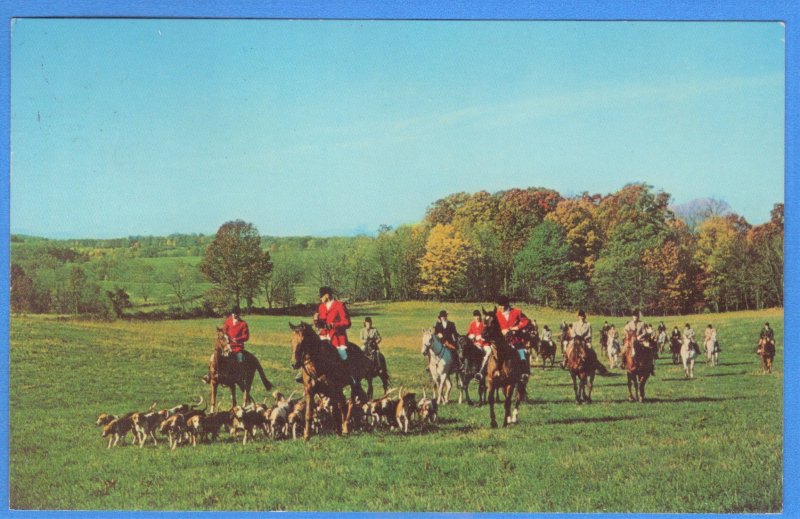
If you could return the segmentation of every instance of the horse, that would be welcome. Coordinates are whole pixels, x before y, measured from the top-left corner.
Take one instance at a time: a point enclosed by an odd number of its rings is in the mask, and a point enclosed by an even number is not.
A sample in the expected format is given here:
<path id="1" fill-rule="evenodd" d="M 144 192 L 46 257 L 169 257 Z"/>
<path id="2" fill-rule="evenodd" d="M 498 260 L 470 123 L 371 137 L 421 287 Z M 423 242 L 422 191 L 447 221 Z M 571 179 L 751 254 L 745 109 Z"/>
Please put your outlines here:
<path id="1" fill-rule="evenodd" d="M 209 361 L 209 370 L 208 381 L 204 377 L 203 381 L 210 384 L 210 413 L 215 412 L 217 390 L 220 385 L 230 387 L 233 408 L 237 405 L 236 396 L 236 385 L 240 388 L 243 393 L 245 405 L 254 401 L 250 395 L 253 379 L 257 371 L 265 388 L 269 392 L 273 386 L 267 378 L 259 361 L 253 354 L 245 350 L 242 351 L 243 361 L 240 367 L 232 353 L 228 337 L 222 328 L 217 327 L 217 334 L 214 351 Z"/>
<path id="2" fill-rule="evenodd" d="M 775 344 L 774 340 L 762 339 L 759 343 L 758 351 L 761 357 L 762 363 L 762 372 L 771 374 L 773 362 L 775 355 Z"/>
<path id="3" fill-rule="evenodd" d="M 483 310 L 483 318 L 484 326 L 483 337 L 492 345 L 492 352 L 487 364 L 487 388 L 490 411 L 490 423 L 492 428 L 498 427 L 494 409 L 495 397 L 495 389 L 500 388 L 505 396 L 503 427 L 517 422 L 520 402 L 526 396 L 526 384 L 523 380 L 522 362 L 527 362 L 520 357 L 517 350 L 507 342 L 502 334 L 496 315 L 496 308 L 491 313 Z M 511 411 L 512 397 L 516 388 L 517 396 L 513 415 Z"/>
<path id="4" fill-rule="evenodd" d="M 429 357 L 428 368 L 432 378 L 434 386 L 435 397 L 438 404 L 445 404 L 449 402 L 449 396 L 452 389 L 452 384 L 450 380 L 450 375 L 455 372 L 455 353 L 444 345 L 434 334 L 432 328 L 423 330 L 421 354 Z M 459 395 L 459 403 L 461 403 L 461 392 Z"/>
<path id="5" fill-rule="evenodd" d="M 468 390 L 469 384 L 476 376 L 480 370 L 484 355 L 483 350 L 474 344 L 474 342 L 465 336 L 459 336 L 457 340 L 457 354 L 463 370 L 459 374 L 460 386 L 468 405 L 472 405 Z M 486 384 L 485 379 L 478 380 L 478 405 L 483 405 L 486 401 Z"/>
<path id="6" fill-rule="evenodd" d="M 695 359 L 699 352 L 696 341 L 684 341 L 681 348 L 680 353 L 681 358 L 685 373 L 685 378 L 689 379 L 693 379 L 693 368 L 695 363 Z"/>
<path id="7" fill-rule="evenodd" d="M 362 379 L 366 379 L 368 387 L 366 393 L 368 401 L 373 398 L 373 379 L 376 377 L 380 378 L 383 387 L 384 395 L 388 392 L 390 385 L 390 378 L 385 357 L 380 351 L 374 351 L 372 358 L 368 355 L 355 344 L 347 342 L 348 362 L 359 385 Z"/>
<path id="8" fill-rule="evenodd" d="M 667 338 L 666 331 L 663 330 L 658 333 L 657 341 L 659 354 L 660 353 L 664 353 L 667 340 Z"/>
<path id="9" fill-rule="evenodd" d="M 682 346 L 682 342 L 679 336 L 672 336 L 670 339 L 670 351 L 672 355 L 672 360 L 673 364 L 679 364 L 681 361 L 680 354 Z"/>
<path id="10" fill-rule="evenodd" d="M 366 395 L 354 379 L 349 364 L 345 370 L 337 350 L 321 340 L 311 325 L 303 322 L 296 326 L 288 323 L 293 333 L 292 338 L 291 368 L 302 369 L 305 405 L 305 417 L 304 440 L 310 439 L 316 395 L 328 396 L 333 407 L 336 430 L 338 434 L 346 435 L 350 432 L 348 427 L 352 406 L 347 405 L 343 391 L 344 386 L 351 386 L 352 397 L 366 403 Z"/>
<path id="11" fill-rule="evenodd" d="M 706 359 L 710 366 L 714 366 L 718 365 L 719 361 L 719 354 L 721 350 L 719 343 L 714 336 L 711 340 L 705 341 L 704 345 L 706 352 Z"/>
<path id="12" fill-rule="evenodd" d="M 583 402 L 592 403 L 591 396 L 595 374 L 598 370 L 603 375 L 608 375 L 608 371 L 599 361 L 595 352 L 592 348 L 587 346 L 582 336 L 576 336 L 573 340 L 572 348 L 566 356 L 565 363 L 572 379 L 573 387 L 577 405 Z"/>
<path id="13" fill-rule="evenodd" d="M 621 352 L 620 344 L 618 339 L 615 335 L 614 337 L 609 337 L 606 348 L 606 352 L 610 363 L 610 367 L 613 368 L 621 367 L 620 350 Z"/>
<path id="14" fill-rule="evenodd" d="M 554 365 L 556 354 L 556 347 L 555 343 L 551 340 L 540 340 L 538 343 L 538 353 L 542 360 L 542 369 L 544 369 L 546 364 L 546 360 L 549 358 L 551 362 L 551 367 L 555 366 Z"/>
<path id="15" fill-rule="evenodd" d="M 626 369 L 629 395 L 628 400 L 631 401 L 637 400 L 644 403 L 645 397 L 645 386 L 649 376 L 653 373 L 654 365 L 655 346 L 649 338 L 645 339 L 646 345 L 636 339 L 636 335 L 635 331 L 628 331 L 626 338 L 626 347 L 622 354 L 623 363 Z M 635 390 L 635 398 L 632 390 L 632 386 Z"/>

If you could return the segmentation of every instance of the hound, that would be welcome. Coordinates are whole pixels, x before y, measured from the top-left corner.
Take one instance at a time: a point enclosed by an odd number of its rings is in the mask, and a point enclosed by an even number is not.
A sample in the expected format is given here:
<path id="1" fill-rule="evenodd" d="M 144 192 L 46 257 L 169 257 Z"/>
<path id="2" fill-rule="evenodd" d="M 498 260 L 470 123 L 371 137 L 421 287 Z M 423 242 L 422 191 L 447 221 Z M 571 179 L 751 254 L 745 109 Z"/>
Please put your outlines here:
<path id="1" fill-rule="evenodd" d="M 134 426 L 131 417 L 133 413 L 114 419 L 104 425 L 102 435 L 103 438 L 108 437 L 108 443 L 107 448 L 111 448 L 113 442 L 113 446 L 117 446 L 120 442 L 124 443 L 127 433 L 133 430 Z"/>
<path id="2" fill-rule="evenodd" d="M 395 420 L 401 432 L 407 433 L 411 419 L 417 411 L 416 402 L 416 397 L 415 393 L 407 393 L 401 387 L 400 396 L 395 408 Z"/>

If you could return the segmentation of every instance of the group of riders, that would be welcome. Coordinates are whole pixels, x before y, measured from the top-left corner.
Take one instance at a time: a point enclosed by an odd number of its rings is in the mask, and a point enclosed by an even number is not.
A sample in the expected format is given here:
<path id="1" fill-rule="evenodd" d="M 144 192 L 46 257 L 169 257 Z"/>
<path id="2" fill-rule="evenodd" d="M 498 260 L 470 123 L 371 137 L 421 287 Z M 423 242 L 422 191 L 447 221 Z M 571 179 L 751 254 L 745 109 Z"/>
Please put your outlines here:
<path id="1" fill-rule="evenodd" d="M 529 319 L 522 311 L 511 306 L 508 296 L 501 296 L 497 298 L 496 321 L 505 340 L 518 353 L 523 383 L 530 377 L 530 346 L 534 338 L 552 345 L 552 333 L 548 326 L 544 326 L 540 337 L 536 320 Z M 334 297 L 331 287 L 324 286 L 319 289 L 319 306 L 313 317 L 313 322 L 321 340 L 335 348 L 343 364 L 348 360 L 348 340 L 347 331 L 351 326 L 351 320 L 346 305 Z M 657 345 L 665 342 L 667 329 L 662 320 L 656 329 L 640 320 L 639 312 L 634 310 L 630 321 L 624 327 L 624 349 L 632 348 L 634 352 L 641 347 L 651 347 L 657 356 Z M 562 321 L 560 328 L 560 337 L 565 360 L 571 355 L 576 339 L 580 339 L 583 345 L 592 349 L 592 326 L 587 320 L 585 310 L 578 310 L 576 321 L 571 324 Z M 241 318 L 239 308 L 234 306 L 223 325 L 236 365 L 241 366 L 245 344 L 250 338 L 248 324 Z M 492 344 L 484 336 L 484 323 L 480 310 L 475 310 L 467 332 L 467 338 L 484 353 L 482 364 L 476 375 L 478 380 L 486 377 L 486 368 L 492 353 Z M 456 352 L 459 335 L 455 323 L 449 320 L 447 310 L 441 310 L 432 332 L 446 348 Z M 370 317 L 365 317 L 360 337 L 366 356 L 377 364 L 379 347 L 382 338 Z M 682 334 L 676 325 L 671 333 L 672 341 L 679 341 L 697 349 L 695 333 L 690 324 L 686 323 Z M 763 348 L 771 348 L 774 353 L 775 342 L 773 329 L 765 322 L 759 338 L 757 353 L 761 354 Z M 601 330 L 601 347 L 609 347 L 618 338 L 615 327 L 606 321 Z M 710 323 L 704 333 L 705 348 L 719 348 L 715 330 Z M 452 355 L 456 360 L 456 370 L 461 370 L 457 355 Z M 563 360 L 560 367 L 566 367 Z"/>

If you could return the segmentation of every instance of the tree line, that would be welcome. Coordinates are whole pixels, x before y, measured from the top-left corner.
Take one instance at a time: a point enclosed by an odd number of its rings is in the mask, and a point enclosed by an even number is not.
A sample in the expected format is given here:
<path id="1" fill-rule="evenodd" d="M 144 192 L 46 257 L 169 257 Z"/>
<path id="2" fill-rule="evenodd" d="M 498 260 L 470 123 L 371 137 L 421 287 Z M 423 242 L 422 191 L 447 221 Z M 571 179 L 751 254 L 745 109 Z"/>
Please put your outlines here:
<path id="1" fill-rule="evenodd" d="M 86 240 L 76 243 L 54 245 L 47 240 L 25 249 L 12 240 L 11 311 L 123 314 L 130 304 L 129 292 L 147 301 L 146 272 L 115 274 L 126 258 L 194 255 L 199 261 L 184 263 L 163 274 L 182 313 L 201 308 L 210 315 L 234 304 L 249 307 L 288 307 L 298 302 L 297 290 L 300 285 L 330 285 L 348 301 L 432 299 L 485 301 L 506 293 L 518 301 L 562 308 L 586 308 L 598 313 L 620 315 L 638 307 L 651 315 L 766 308 L 783 305 L 783 204 L 775 203 L 768 223 L 753 226 L 722 203 L 713 200 L 689 214 L 680 214 L 670 208 L 670 195 L 637 182 L 608 195 L 588 194 L 566 197 L 553 190 L 535 187 L 495 192 L 455 193 L 431 203 L 420 223 L 393 228 L 382 224 L 375 236 L 336 238 L 261 236 L 253 224 L 238 220 L 223 224 L 214 236 L 176 235 L 165 238 L 132 237 L 115 241 Z M 98 281 L 113 279 L 127 284 L 100 291 Z"/>

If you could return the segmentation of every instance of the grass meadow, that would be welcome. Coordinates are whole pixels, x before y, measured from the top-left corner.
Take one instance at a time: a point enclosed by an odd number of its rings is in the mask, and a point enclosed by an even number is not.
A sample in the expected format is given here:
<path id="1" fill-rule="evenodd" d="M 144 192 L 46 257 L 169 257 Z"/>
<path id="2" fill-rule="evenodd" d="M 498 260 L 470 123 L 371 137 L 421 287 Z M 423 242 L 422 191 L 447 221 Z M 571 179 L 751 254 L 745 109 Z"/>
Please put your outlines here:
<path id="1" fill-rule="evenodd" d="M 682 369 L 663 358 L 657 362 L 657 376 L 647 384 L 649 403 L 628 403 L 624 372 L 615 369 L 610 377 L 597 377 L 591 405 L 575 405 L 569 375 L 560 369 L 535 369 L 529 385 L 529 402 L 521 407 L 519 424 L 502 430 L 489 429 L 488 408 L 454 404 L 441 407 L 439 427 L 402 434 L 392 431 L 313 437 L 310 442 L 260 439 L 244 446 L 223 434 L 218 442 L 170 451 L 165 444 L 107 449 L 94 422 L 99 413 L 144 410 L 155 400 L 162 408 L 208 396 L 208 386 L 199 382 L 213 345 L 214 329 L 221 319 L 150 322 L 61 320 L 44 316 L 12 316 L 10 339 L 10 505 L 12 509 L 149 510 L 225 510 L 602 512 L 777 512 L 782 510 L 783 310 L 762 311 L 663 318 L 669 328 L 690 321 L 700 336 L 708 322 L 717 326 L 722 349 L 721 366 L 696 365 L 696 380 L 684 381 Z M 369 313 L 384 337 L 383 348 L 395 386 L 402 385 L 421 394 L 428 381 L 420 351 L 420 329 L 432 325 L 439 309 L 444 306 L 463 333 L 474 305 L 413 302 L 354 306 L 354 321 Z M 289 317 L 245 316 L 252 332 L 248 348 L 259 357 L 269 378 L 285 394 L 299 387 L 289 364 Z M 773 375 L 763 375 L 753 350 L 763 321 L 772 323 L 779 344 Z M 555 329 L 562 319 L 574 320 L 572 313 L 522 306 L 526 314 Z M 589 316 L 597 335 L 605 317 Z M 253 395 L 261 401 L 267 392 L 258 384 Z M 230 406 L 229 395 L 222 391 L 222 407 Z M 355 322 L 350 335 L 357 337 L 360 322 Z M 607 318 L 620 328 L 624 319 Z"/>

